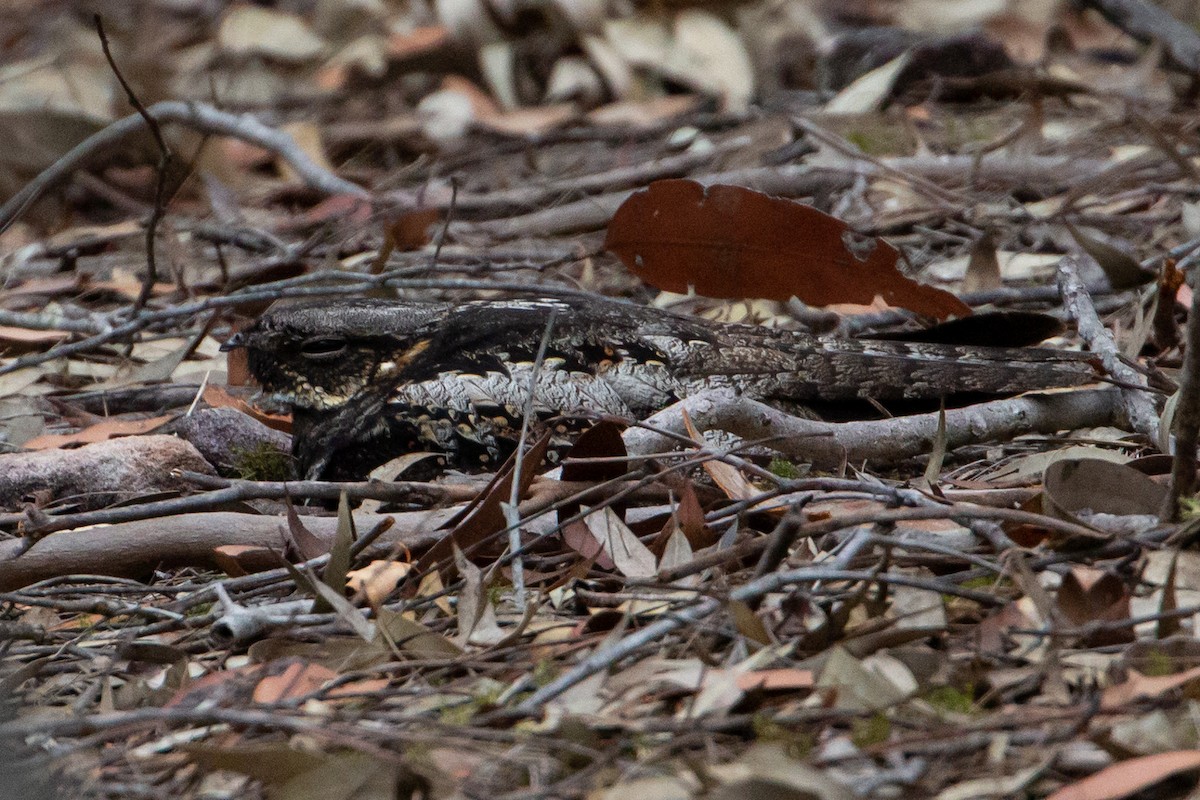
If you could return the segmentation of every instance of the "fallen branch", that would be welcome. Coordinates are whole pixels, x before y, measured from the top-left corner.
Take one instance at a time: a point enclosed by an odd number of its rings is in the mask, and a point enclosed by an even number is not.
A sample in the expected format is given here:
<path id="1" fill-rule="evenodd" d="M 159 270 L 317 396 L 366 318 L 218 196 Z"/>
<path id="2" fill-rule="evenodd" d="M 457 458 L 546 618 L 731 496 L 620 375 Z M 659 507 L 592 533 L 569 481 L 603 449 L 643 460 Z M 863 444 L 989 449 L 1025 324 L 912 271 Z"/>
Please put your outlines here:
<path id="1" fill-rule="evenodd" d="M 287 162 L 310 187 L 325 194 L 347 194 L 366 199 L 371 196 L 367 190 L 330 172 L 312 160 L 287 133 L 266 125 L 250 114 L 236 114 L 222 111 L 208 104 L 193 102 L 166 101 L 151 105 L 145 112 L 160 123 L 175 123 L 185 125 L 201 133 L 234 137 L 271 151 Z M 8 229 L 26 209 L 51 189 L 66 181 L 73 172 L 85 166 L 94 158 L 119 144 L 127 137 L 146 127 L 146 121 L 139 112 L 115 122 L 84 140 L 42 172 L 0 207 L 0 232 Z"/>
<path id="2" fill-rule="evenodd" d="M 461 222 L 450 226 L 449 233 L 453 238 L 462 239 L 482 235 L 503 239 L 547 236 L 602 229 L 608 224 L 616 210 L 636 190 L 628 189 L 591 196 L 555 207 L 488 222 Z M 849 169 L 844 170 L 798 165 L 739 170 L 694 177 L 701 184 L 723 183 L 746 186 L 766 193 L 792 197 L 810 195 L 822 191 L 833 191 L 849 185 L 856 179 L 856 171 Z"/>
<path id="3" fill-rule="evenodd" d="M 49 449 L 30 452 L 0 454 L 0 507 L 21 508 L 27 495 L 47 494 L 53 498 L 70 498 L 85 507 L 95 508 L 118 500 L 127 500 L 139 495 L 186 488 L 186 484 L 176 476 L 177 471 L 211 471 L 211 467 L 191 444 L 175 437 L 156 434 L 116 438 L 93 443 L 74 449 Z M 12 518 L 6 516 L 3 521 L 9 522 Z"/>
<path id="4" fill-rule="evenodd" d="M 1200 36 L 1191 28 L 1173 17 L 1165 10 L 1142 0 L 1083 0 L 1082 5 L 1093 8 L 1114 25 L 1141 43 L 1160 42 L 1169 62 L 1172 66 L 1194 75 L 1200 73 Z"/>
<path id="5" fill-rule="evenodd" d="M 630 454 L 647 454 L 672 449 L 677 440 L 653 428 L 681 435 L 685 432 L 683 417 L 685 410 L 699 430 L 724 430 L 748 440 L 766 440 L 763 444 L 790 457 L 808 461 L 820 469 L 833 469 L 847 462 L 875 461 L 895 462 L 931 451 L 938 432 L 938 413 L 930 413 L 879 420 L 833 423 L 795 417 L 763 403 L 745 398 L 726 388 L 695 394 L 650 417 L 644 427 L 631 428 L 623 435 Z M 950 410 L 945 413 L 947 447 L 951 449 L 967 445 L 1006 440 L 1022 434 L 1041 433 L 1112 424 L 1119 419 L 1118 395 L 1114 389 L 1096 389 L 1048 394 L 1033 394 Z"/>
<path id="6" fill-rule="evenodd" d="M 60 532 L 45 536 L 22 553 L 25 540 L 15 539 L 0 542 L 0 591 L 8 591 L 59 575 L 86 574 L 135 577 L 165 566 L 219 567 L 214 558 L 215 547 L 244 545 L 284 551 L 287 522 L 280 517 L 228 512 L 214 512 L 136 521 L 80 531 Z M 454 514 L 455 509 L 401 513 L 389 515 L 355 514 L 356 528 L 368 531 L 388 515 L 395 519 L 395 525 L 376 541 L 372 551 L 386 552 L 399 543 L 412 550 L 427 548 L 445 535 L 436 529 Z M 327 545 L 331 545 L 337 532 L 337 517 L 306 517 L 303 525 Z"/>
<path id="7" fill-rule="evenodd" d="M 1159 442 L 1159 416 L 1152 395 L 1146 387 L 1145 378 L 1122 360 L 1120 352 L 1112 336 L 1099 318 L 1087 290 L 1079 276 L 1079 267 L 1091 258 L 1080 249 L 1063 256 L 1058 265 L 1058 283 L 1064 306 L 1070 317 L 1076 321 L 1077 329 L 1090 351 L 1098 355 L 1107 374 L 1121 386 L 1119 398 L 1123 415 L 1132 429 L 1148 437 L 1151 443 Z"/>
<path id="8" fill-rule="evenodd" d="M 182 472 L 180 478 L 195 484 L 208 477 L 212 485 L 225 484 L 223 488 L 204 493 L 169 499 L 83 512 L 44 517 L 39 524 L 26 522 L 25 533 L 37 536 L 94 525 L 106 525 L 210 511 L 232 503 L 260 499 L 306 499 L 337 500 L 343 492 L 352 500 L 372 499 L 388 502 L 403 502 L 427 505 L 466 502 L 474 498 L 481 487 L 405 482 L 388 483 L 379 481 L 342 484 L 316 481 L 274 482 L 236 481 L 210 477 L 200 473 Z"/>

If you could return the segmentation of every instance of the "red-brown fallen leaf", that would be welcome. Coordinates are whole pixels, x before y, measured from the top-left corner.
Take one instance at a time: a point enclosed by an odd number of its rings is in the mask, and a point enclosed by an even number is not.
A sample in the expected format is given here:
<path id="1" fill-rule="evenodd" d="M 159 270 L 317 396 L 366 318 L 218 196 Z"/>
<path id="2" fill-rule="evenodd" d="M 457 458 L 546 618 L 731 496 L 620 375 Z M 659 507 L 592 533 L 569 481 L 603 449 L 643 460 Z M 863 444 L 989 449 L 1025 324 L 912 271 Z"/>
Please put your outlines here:
<path id="1" fill-rule="evenodd" d="M 211 385 L 205 388 L 202 399 L 212 407 L 229 407 L 246 414 L 274 429 L 287 433 L 291 432 L 292 421 L 290 415 L 278 415 L 265 413 L 254 408 L 244 401 L 232 395 L 221 387 Z"/>
<path id="2" fill-rule="evenodd" d="M 212 552 L 213 558 L 219 568 L 231 577 L 240 577 L 278 567 L 280 563 L 279 551 L 267 547 L 248 545 L 222 545 L 214 548 Z"/>
<path id="3" fill-rule="evenodd" d="M 815 684 L 814 673 L 810 670 L 791 668 L 758 670 L 738 675 L 736 682 L 738 688 L 743 691 L 761 690 L 770 691 L 805 689 L 811 689 Z"/>
<path id="4" fill-rule="evenodd" d="M 243 666 L 212 671 L 184 685 L 164 704 L 164 708 L 181 707 L 194 707 L 205 701 L 209 701 L 215 706 L 219 706 L 222 701 L 243 703 L 249 692 L 248 681 L 255 680 L 264 668 L 264 664 L 248 664 Z"/>
<path id="5" fill-rule="evenodd" d="M 248 359 L 248 351 L 244 348 L 237 348 L 226 353 L 226 385 L 240 387 L 250 385 L 254 382 L 249 370 Z"/>
<path id="6" fill-rule="evenodd" d="M 219 159 L 227 162 L 234 167 L 246 170 L 250 170 L 270 164 L 275 159 L 271 151 L 240 139 L 229 137 L 216 137 L 210 145 L 219 155 Z"/>
<path id="7" fill-rule="evenodd" d="M 613 560 L 603 549 L 602 544 L 591 534 L 586 525 L 580 519 L 563 526 L 562 531 L 563 541 L 573 550 L 580 554 L 585 559 L 594 560 L 600 568 L 610 570 L 614 568 Z"/>
<path id="8" fill-rule="evenodd" d="M 456 92 L 466 97 L 470 102 L 475 120 L 497 117 L 501 113 L 501 109 L 494 99 L 489 94 L 467 78 L 452 74 L 444 77 L 440 86 L 440 90 Z"/>
<path id="9" fill-rule="evenodd" d="M 58 448 L 76 445 L 89 444 L 123 436 L 139 435 L 147 433 L 171 420 L 171 414 L 136 420 L 114 419 L 93 425 L 71 434 L 45 434 L 29 440 L 22 446 L 26 449 L 35 450 Z"/>
<path id="10" fill-rule="evenodd" d="M 483 117 L 478 122 L 479 128 L 509 135 L 515 135 L 543 133 L 561 127 L 579 116 L 576 105 L 567 103 L 515 109 Z"/>
<path id="11" fill-rule="evenodd" d="M 393 222 L 389 225 L 387 232 L 396 250 L 400 252 L 406 252 L 419 250 L 431 242 L 430 228 L 441 219 L 441 212 L 437 209 L 429 208 L 410 211 L 402 214 Z"/>
<path id="12" fill-rule="evenodd" d="M 333 698 L 360 695 L 369 695 L 378 694 L 387 689 L 390 683 L 389 679 L 383 678 L 376 679 L 362 679 L 331 688 L 325 693 L 328 698 Z"/>
<path id="13" fill-rule="evenodd" d="M 1064 577 L 1056 596 L 1058 608 L 1070 623 L 1080 626 L 1099 621 L 1112 621 L 1128 618 L 1130 600 L 1128 588 L 1116 574 L 1077 564 Z M 1133 631 L 1130 627 L 1126 632 L 1132 636 Z"/>
<path id="14" fill-rule="evenodd" d="M 86 287 L 89 291 L 98 291 L 105 290 L 131 298 L 138 296 L 142 288 L 142 281 L 134 276 L 123 271 L 114 271 L 112 278 L 107 280 L 95 280 L 87 282 Z M 168 295 L 176 291 L 177 287 L 173 284 L 161 282 L 156 282 L 151 288 L 151 297 L 160 297 Z"/>
<path id="15" fill-rule="evenodd" d="M 1088 777 L 1066 786 L 1049 796 L 1048 800 L 1118 800 L 1181 772 L 1200 768 L 1200 750 L 1181 750 L 1129 759 L 1107 767 Z"/>
<path id="16" fill-rule="evenodd" d="M 754 297 L 784 301 L 794 296 L 814 306 L 835 303 L 871 303 L 877 295 L 889 304 L 937 318 L 970 315 L 970 308 L 949 292 L 915 282 L 897 270 L 898 250 L 879 238 L 860 246 L 848 244 L 853 234 L 844 222 L 804 204 L 736 186 L 716 185 L 706 187 L 689 179 L 658 180 L 629 197 L 616 212 L 608 228 L 606 248 L 616 253 L 633 273 L 660 289 L 682 293 L 692 288 L 701 295 L 722 298 Z"/>
<path id="17" fill-rule="evenodd" d="M 254 702 L 270 704 L 310 694 L 338 676 L 336 672 L 320 664 L 296 662 L 291 664 L 280 674 L 263 678 L 254 688 L 253 697 Z"/>
<path id="18" fill-rule="evenodd" d="M 86 277 L 75 272 L 71 272 L 66 274 L 47 277 L 30 278 L 15 285 L 4 288 L 0 295 L 6 299 L 29 295 L 41 295 L 56 296 L 77 292 L 82 284 L 86 284 Z"/>

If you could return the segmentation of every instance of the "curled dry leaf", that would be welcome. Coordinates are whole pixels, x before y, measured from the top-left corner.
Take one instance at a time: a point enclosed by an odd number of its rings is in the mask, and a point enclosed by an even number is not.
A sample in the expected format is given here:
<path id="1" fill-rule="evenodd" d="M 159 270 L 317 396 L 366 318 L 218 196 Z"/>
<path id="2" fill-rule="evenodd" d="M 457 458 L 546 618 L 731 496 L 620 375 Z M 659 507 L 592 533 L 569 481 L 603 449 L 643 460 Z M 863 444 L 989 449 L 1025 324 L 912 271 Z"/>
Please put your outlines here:
<path id="1" fill-rule="evenodd" d="M 386 598 L 412 570 L 412 563 L 377 560 L 360 569 L 347 572 L 347 588 L 356 594 L 362 594 L 373 607 L 382 603 Z"/>
<path id="2" fill-rule="evenodd" d="M 1096 458 L 1060 459 L 1047 467 L 1044 476 L 1043 512 L 1070 521 L 1079 521 L 1076 515 L 1086 512 L 1119 515 L 1156 515 L 1166 495 L 1166 488 L 1133 467 Z"/>
<path id="3" fill-rule="evenodd" d="M 868 304 L 878 295 L 889 304 L 937 318 L 970 315 L 970 308 L 951 293 L 915 282 L 897 270 L 899 251 L 878 237 L 858 243 L 846 223 L 807 205 L 736 186 L 720 185 L 704 186 L 690 179 L 659 180 L 628 198 L 618 209 L 609 226 L 606 244 L 637 276 L 661 289 L 724 298 L 755 297 L 787 301 L 792 295 L 809 304 L 855 303 Z"/>

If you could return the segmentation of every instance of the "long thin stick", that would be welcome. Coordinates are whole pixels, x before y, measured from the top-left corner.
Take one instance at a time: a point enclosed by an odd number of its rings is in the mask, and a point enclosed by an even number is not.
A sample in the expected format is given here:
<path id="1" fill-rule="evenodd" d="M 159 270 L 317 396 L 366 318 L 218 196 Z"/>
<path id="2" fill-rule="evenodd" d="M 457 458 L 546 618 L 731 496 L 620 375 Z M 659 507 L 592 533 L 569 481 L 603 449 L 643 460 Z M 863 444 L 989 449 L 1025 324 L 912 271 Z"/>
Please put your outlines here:
<path id="1" fill-rule="evenodd" d="M 149 298 L 158 276 L 155 242 L 157 229 L 164 214 L 166 202 L 166 181 L 173 154 L 165 140 L 158 122 L 147 110 L 122 74 L 111 52 L 108 38 L 104 29 L 101 15 L 97 13 L 94 17 L 94 22 L 105 57 L 132 106 L 145 122 L 159 150 L 159 158 L 156 168 L 156 184 L 154 206 L 146 226 L 146 250 L 147 272 L 134 307 L 136 311 L 144 307 Z"/>
<path id="2" fill-rule="evenodd" d="M 526 607 L 526 591 L 524 581 L 523 560 L 520 533 L 520 519 L 519 508 L 522 465 L 535 404 L 537 381 L 543 366 L 557 313 L 557 309 L 552 309 L 548 317 L 531 372 L 516 454 L 509 501 L 504 508 L 506 523 L 509 530 L 509 547 L 514 556 L 511 563 L 514 593 L 518 609 L 523 613 Z"/>

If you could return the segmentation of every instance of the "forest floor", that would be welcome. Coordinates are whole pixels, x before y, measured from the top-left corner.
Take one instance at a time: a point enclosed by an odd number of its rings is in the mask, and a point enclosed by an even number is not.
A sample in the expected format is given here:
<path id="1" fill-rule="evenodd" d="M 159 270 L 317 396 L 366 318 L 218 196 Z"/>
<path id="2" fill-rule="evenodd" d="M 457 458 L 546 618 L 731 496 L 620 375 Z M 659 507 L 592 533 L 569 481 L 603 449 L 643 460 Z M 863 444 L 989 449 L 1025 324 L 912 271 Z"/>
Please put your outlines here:
<path id="1" fill-rule="evenodd" d="M 0 198 L 0 698 L 0 798 L 782 798 L 1185 797 L 1200 777 L 1200 593 L 1195 460 L 1172 456 L 1174 438 L 1194 445 L 1200 410 L 1185 367 L 1195 303 L 1184 277 L 1200 256 L 1199 36 L 1142 2 L 1029 3 L 1001 14 L 982 2 L 668 4 L 616 9 L 601 1 L 170 3 L 18 2 L 0 12 Z M 779 414 L 778 429 L 807 431 L 733 446 L 703 437 L 710 427 L 745 432 L 758 408 L 715 394 L 655 416 L 676 438 L 650 438 L 638 419 L 597 424 L 553 471 L 533 451 L 488 472 L 407 479 L 413 455 L 357 483 L 294 480 L 288 413 L 259 397 L 242 354 L 219 349 L 278 299 L 360 297 L 458 300 L 528 295 L 612 297 L 689 315 L 848 337 L 900 337 L 1093 353 L 1097 383 L 949 408 L 821 422 Z M 772 194 L 780 217 L 742 210 L 692 221 L 686 243 L 643 223 L 648 186 L 686 218 L 681 178 L 752 206 Z M 854 271 L 863 240 L 899 258 L 876 276 Z M 816 233 L 831 214 L 854 233 Z"/>

